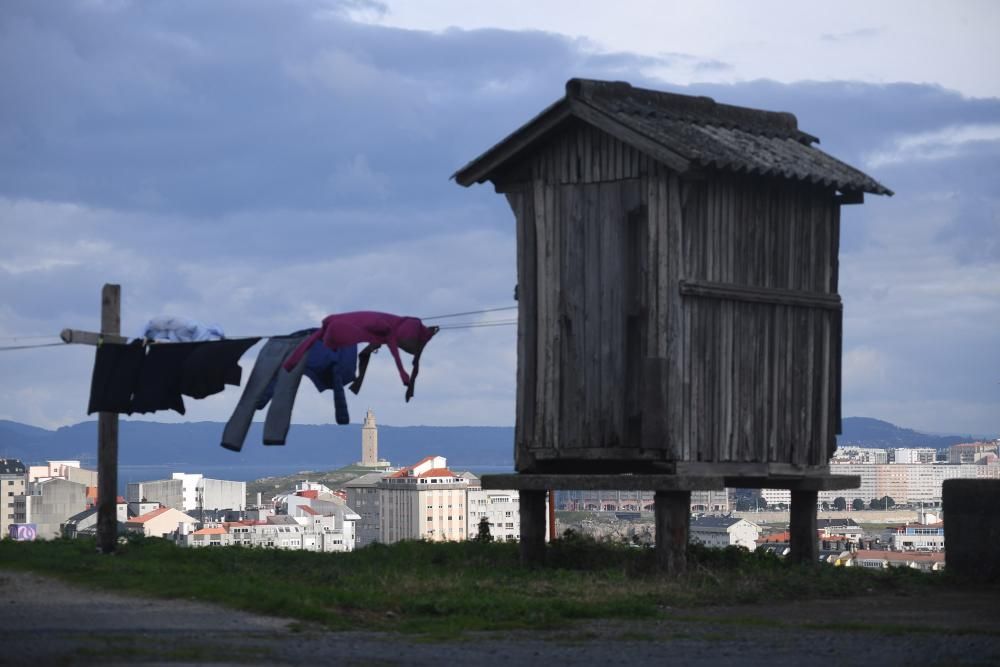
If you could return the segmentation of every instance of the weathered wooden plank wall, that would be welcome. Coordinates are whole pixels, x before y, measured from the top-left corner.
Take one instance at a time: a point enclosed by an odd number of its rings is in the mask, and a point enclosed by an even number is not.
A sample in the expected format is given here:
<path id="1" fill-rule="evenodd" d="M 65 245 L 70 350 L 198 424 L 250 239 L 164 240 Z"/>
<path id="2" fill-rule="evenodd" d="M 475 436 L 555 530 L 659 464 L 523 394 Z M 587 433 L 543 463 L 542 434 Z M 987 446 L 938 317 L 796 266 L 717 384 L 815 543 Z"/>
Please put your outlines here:
<path id="1" fill-rule="evenodd" d="M 718 174 L 693 184 L 683 214 L 683 307 L 686 312 L 682 356 L 691 379 L 681 382 L 686 394 L 682 400 L 693 411 L 682 429 L 693 461 L 772 462 L 816 466 L 825 464 L 835 444 L 839 392 L 833 379 L 839 378 L 839 361 L 832 348 L 842 316 L 835 293 L 838 211 L 830 193 L 818 188 L 745 176 Z"/>
<path id="2" fill-rule="evenodd" d="M 531 155 L 522 171 L 522 185 L 505 189 L 518 222 L 519 332 L 518 341 L 517 468 L 526 472 L 544 460 L 738 462 L 825 465 L 839 428 L 840 312 L 836 290 L 839 213 L 830 193 L 820 188 L 722 173 L 687 182 L 623 142 L 581 123 L 572 126 Z"/>

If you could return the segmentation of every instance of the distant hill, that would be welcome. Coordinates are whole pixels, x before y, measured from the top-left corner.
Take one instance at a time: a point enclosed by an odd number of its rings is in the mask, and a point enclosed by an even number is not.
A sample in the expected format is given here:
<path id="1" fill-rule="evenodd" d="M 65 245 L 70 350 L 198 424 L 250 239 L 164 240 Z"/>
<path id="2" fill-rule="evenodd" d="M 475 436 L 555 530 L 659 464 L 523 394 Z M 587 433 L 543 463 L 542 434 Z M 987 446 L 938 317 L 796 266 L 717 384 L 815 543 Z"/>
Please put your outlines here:
<path id="1" fill-rule="evenodd" d="M 211 469 L 218 472 L 229 467 L 265 471 L 247 478 L 264 477 L 268 470 L 335 470 L 360 459 L 360 425 L 292 425 L 285 447 L 262 447 L 262 424 L 253 423 L 242 452 L 234 453 L 219 447 L 219 440 L 225 424 L 218 422 L 165 423 L 121 420 L 119 458 L 120 465 L 141 468 L 170 466 L 177 470 Z M 513 427 L 450 427 L 420 426 L 403 427 L 379 426 L 379 455 L 398 465 L 409 465 L 430 454 L 448 457 L 450 467 L 458 469 L 513 468 Z M 0 456 L 20 459 L 28 464 L 60 459 L 81 459 L 85 466 L 96 467 L 96 421 L 87 421 L 52 431 L 12 421 L 0 420 Z M 923 434 L 876 419 L 853 417 L 843 420 L 843 435 L 838 438 L 839 444 L 856 444 L 877 447 L 943 447 L 969 440 L 971 436 L 947 436 Z"/>
<path id="2" fill-rule="evenodd" d="M 878 419 L 862 417 L 843 418 L 843 433 L 838 438 L 838 445 L 860 445 L 872 447 L 901 448 L 927 447 L 939 449 L 951 446 L 951 445 L 977 439 L 970 435 L 963 436 L 957 435 L 946 436 L 938 435 L 931 435 L 900 427 Z"/>
<path id="3" fill-rule="evenodd" d="M 332 470 L 360 460 L 360 425 L 292 425 L 285 446 L 262 446 L 262 423 L 253 423 L 242 451 L 237 453 L 221 448 L 219 442 L 224 426 L 221 422 L 158 423 L 124 420 L 120 422 L 119 461 L 122 466 L 172 466 L 177 470 L 191 470 L 203 467 L 216 469 L 229 466 L 255 468 Z M 396 427 L 379 425 L 379 456 L 399 465 L 408 465 L 429 454 L 447 456 L 450 465 L 461 468 L 513 467 L 513 427 L 436 427 L 428 426 Z M 97 421 L 83 422 L 52 431 L 9 421 L 0 421 L 0 455 L 32 463 L 61 459 L 81 459 L 92 468 L 96 463 Z"/>

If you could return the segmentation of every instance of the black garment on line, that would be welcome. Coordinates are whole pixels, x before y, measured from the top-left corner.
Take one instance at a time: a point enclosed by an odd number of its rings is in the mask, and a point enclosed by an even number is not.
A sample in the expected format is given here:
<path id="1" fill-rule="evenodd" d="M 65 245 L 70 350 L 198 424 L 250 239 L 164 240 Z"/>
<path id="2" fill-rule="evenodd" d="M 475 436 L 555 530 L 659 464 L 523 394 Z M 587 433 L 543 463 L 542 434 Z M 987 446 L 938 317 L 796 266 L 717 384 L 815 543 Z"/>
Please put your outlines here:
<path id="1" fill-rule="evenodd" d="M 91 385 L 91 389 L 87 415 L 97 412 L 108 412 L 132 414 L 132 394 L 138 380 L 145 356 L 145 348 L 140 341 L 129 345 L 117 344 L 102 344 L 97 347 Z"/>
<path id="2" fill-rule="evenodd" d="M 88 414 L 96 411 L 142 413 L 171 409 L 185 415 L 185 407 L 181 394 L 200 399 L 222 391 L 225 384 L 239 386 L 242 372 L 237 360 L 260 338 L 186 343 L 163 343 L 150 345 L 147 353 L 140 344 L 137 365 L 135 352 L 117 350 L 101 353 L 102 348 L 131 348 L 136 346 L 105 344 L 98 348 L 91 391 L 91 398 Z M 126 393 L 132 397 L 130 401 L 123 401 Z"/>

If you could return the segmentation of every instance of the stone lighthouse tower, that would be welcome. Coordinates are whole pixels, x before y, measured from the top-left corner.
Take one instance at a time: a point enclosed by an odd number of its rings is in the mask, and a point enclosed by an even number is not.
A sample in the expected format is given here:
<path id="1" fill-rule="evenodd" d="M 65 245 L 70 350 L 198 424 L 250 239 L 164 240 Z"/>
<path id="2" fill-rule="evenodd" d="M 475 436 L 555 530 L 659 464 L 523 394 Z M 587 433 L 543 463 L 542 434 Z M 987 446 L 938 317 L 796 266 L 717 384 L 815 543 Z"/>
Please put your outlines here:
<path id="1" fill-rule="evenodd" d="M 378 434 L 374 414 L 369 407 L 365 417 L 362 429 L 362 451 L 361 466 L 374 467 L 379 466 L 378 449 Z"/>

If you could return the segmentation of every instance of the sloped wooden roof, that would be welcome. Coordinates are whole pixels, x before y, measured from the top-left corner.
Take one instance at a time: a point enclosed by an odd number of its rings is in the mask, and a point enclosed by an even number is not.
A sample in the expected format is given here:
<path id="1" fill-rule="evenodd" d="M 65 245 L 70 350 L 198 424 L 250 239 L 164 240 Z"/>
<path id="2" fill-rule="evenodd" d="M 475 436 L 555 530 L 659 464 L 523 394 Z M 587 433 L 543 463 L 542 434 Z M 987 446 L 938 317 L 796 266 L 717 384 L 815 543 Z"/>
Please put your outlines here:
<path id="1" fill-rule="evenodd" d="M 816 148 L 817 138 L 798 129 L 796 117 L 790 113 L 768 111 L 717 103 L 711 98 L 675 94 L 633 87 L 628 83 L 578 79 L 567 81 L 565 96 L 513 133 L 456 172 L 453 177 L 463 187 L 489 180 L 513 161 L 523 159 L 551 132 L 573 117 L 582 120 L 633 146 L 680 173 L 708 168 L 778 177 L 824 185 L 842 191 L 892 195 L 891 191 L 864 173 Z"/>

